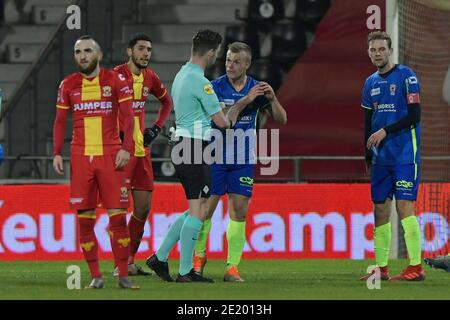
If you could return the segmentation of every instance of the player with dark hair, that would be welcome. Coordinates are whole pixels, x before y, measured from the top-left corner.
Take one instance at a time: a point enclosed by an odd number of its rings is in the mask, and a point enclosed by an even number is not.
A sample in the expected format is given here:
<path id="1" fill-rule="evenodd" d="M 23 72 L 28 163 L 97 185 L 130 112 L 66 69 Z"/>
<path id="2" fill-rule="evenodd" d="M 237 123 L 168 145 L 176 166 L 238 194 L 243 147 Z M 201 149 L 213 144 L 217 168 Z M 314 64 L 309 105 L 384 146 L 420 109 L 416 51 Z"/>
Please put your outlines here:
<path id="1" fill-rule="evenodd" d="M 178 141 L 172 151 L 172 161 L 184 190 L 189 203 L 189 209 L 179 216 L 171 226 L 165 238 L 156 253 L 147 259 L 147 264 L 163 281 L 173 281 L 170 275 L 167 261 L 170 252 L 177 242 L 180 241 L 180 266 L 176 282 L 213 282 L 213 280 L 204 277 L 196 273 L 193 268 L 193 254 L 198 235 L 207 213 L 207 199 L 210 195 L 210 176 L 209 167 L 202 155 L 209 141 L 208 133 L 211 127 L 211 119 L 220 128 L 224 129 L 232 127 L 235 123 L 238 115 L 245 105 L 243 103 L 231 109 L 226 116 L 222 113 L 219 101 L 210 82 L 204 75 L 205 67 L 214 64 L 217 57 L 222 39 L 221 35 L 211 30 L 201 30 L 193 37 L 190 61 L 183 66 L 177 74 L 173 83 L 172 92 L 176 122 L 175 136 Z M 201 154 L 200 161 L 196 161 L 196 154 Z M 173 153 L 181 147 L 180 155 Z M 189 155 L 185 161 L 184 157 L 185 153 Z"/>
<path id="2" fill-rule="evenodd" d="M 153 187 L 153 171 L 149 146 L 160 132 L 172 109 L 172 99 L 156 73 L 148 66 L 152 50 L 152 42 L 149 36 L 145 34 L 136 34 L 130 39 L 127 50 L 128 62 L 115 67 L 113 70 L 124 76 L 133 92 L 134 134 L 133 132 L 134 146 L 130 160 L 125 169 L 126 174 L 133 200 L 133 213 L 128 224 L 130 235 L 130 255 L 128 261 L 129 275 L 148 275 L 142 268 L 134 263 L 134 257 L 140 245 L 146 220 L 150 211 Z M 150 94 L 156 97 L 161 104 L 157 118 L 153 126 L 145 128 L 145 104 Z M 123 124 L 120 120 L 121 133 L 123 134 Z M 114 275 L 118 275 L 118 268 L 115 268 Z"/>
<path id="3" fill-rule="evenodd" d="M 286 112 L 278 100 L 271 86 L 267 83 L 258 81 L 247 75 L 247 71 L 250 67 L 252 58 L 251 49 L 247 44 L 239 42 L 229 44 L 226 56 L 226 74 L 212 81 L 213 87 L 219 99 L 225 106 L 224 113 L 239 100 L 247 95 L 249 103 L 239 116 L 237 123 L 233 128 L 236 139 L 229 140 L 224 137 L 222 163 L 215 163 L 211 165 L 212 186 L 211 191 L 211 196 L 208 201 L 208 214 L 197 241 L 194 259 L 194 270 L 203 275 L 203 269 L 207 261 L 206 252 L 206 244 L 211 225 L 211 219 L 221 196 L 227 193 L 229 201 L 229 212 L 230 218 L 226 233 L 228 244 L 227 269 L 223 279 L 227 282 L 244 282 L 239 273 L 238 268 L 245 243 L 246 233 L 246 217 L 248 212 L 249 202 L 252 194 L 256 157 L 256 124 L 258 115 L 261 111 L 272 116 L 275 122 L 284 125 L 287 121 Z"/>
<path id="4" fill-rule="evenodd" d="M 391 39 L 387 33 L 379 31 L 368 34 L 368 54 L 373 64 L 378 70 L 368 77 L 364 85 L 361 104 L 365 112 L 366 169 L 371 173 L 371 197 L 374 204 L 375 227 L 374 234 L 375 257 L 378 270 L 381 276 L 381 280 L 390 280 L 423 281 L 426 277 L 421 264 L 421 233 L 418 221 L 414 212 L 414 201 L 416 200 L 419 182 L 420 144 L 420 120 L 421 116 L 420 99 L 420 86 L 416 75 L 409 67 L 402 65 L 395 65 L 389 60 L 393 50 L 391 46 Z M 391 278 L 388 271 L 388 262 L 391 240 L 391 226 L 390 222 L 391 208 L 391 202 L 395 195 L 397 212 L 404 230 L 404 236 L 410 262 L 408 267 L 399 275 Z M 366 281 L 371 275 L 360 278 Z"/>
<path id="5" fill-rule="evenodd" d="M 100 68 L 102 53 L 100 46 L 90 35 L 79 37 L 74 46 L 74 56 L 79 72 L 69 75 L 62 81 L 58 92 L 56 116 L 53 129 L 54 151 L 53 167 L 58 174 L 64 174 L 62 154 L 67 117 L 71 112 L 73 121 L 73 130 L 70 155 L 71 175 L 70 205 L 78 212 L 79 234 L 81 247 L 93 280 L 87 288 L 100 289 L 104 287 L 104 281 L 99 267 L 98 254 L 98 245 L 94 229 L 99 194 L 109 214 L 109 231 L 115 261 L 119 271 L 118 287 L 126 289 L 139 289 L 129 281 L 127 264 L 130 250 L 130 239 L 126 219 L 126 214 L 129 203 L 128 193 L 126 185 L 124 167 L 128 163 L 133 147 L 133 138 L 132 93 L 125 78 L 116 72 Z M 121 115 L 125 137 L 122 144 L 120 140 L 118 122 L 119 108 Z"/>

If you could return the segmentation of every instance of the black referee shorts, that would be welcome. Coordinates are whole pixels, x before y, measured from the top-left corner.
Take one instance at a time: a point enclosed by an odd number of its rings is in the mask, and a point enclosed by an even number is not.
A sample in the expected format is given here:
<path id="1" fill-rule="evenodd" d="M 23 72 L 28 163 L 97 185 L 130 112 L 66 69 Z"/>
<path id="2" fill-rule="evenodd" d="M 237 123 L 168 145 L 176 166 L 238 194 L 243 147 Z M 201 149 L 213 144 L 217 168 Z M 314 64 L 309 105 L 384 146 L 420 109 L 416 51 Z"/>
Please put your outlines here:
<path id="1" fill-rule="evenodd" d="M 172 162 L 175 168 L 178 177 L 183 187 L 187 200 L 192 199 L 209 198 L 210 194 L 211 177 L 210 170 L 210 166 L 205 163 L 203 159 L 202 159 L 201 163 L 195 163 L 194 154 L 196 153 L 203 152 L 204 148 L 208 145 L 208 142 L 202 140 L 183 137 L 180 137 L 180 139 L 174 147 L 184 141 L 184 146 L 190 146 L 191 150 L 190 151 L 191 156 L 186 163 L 176 164 L 173 160 L 173 155 L 172 158 Z M 180 156 L 183 156 L 183 152 L 180 152 Z M 195 144 L 197 144 L 197 149 L 194 148 Z"/>

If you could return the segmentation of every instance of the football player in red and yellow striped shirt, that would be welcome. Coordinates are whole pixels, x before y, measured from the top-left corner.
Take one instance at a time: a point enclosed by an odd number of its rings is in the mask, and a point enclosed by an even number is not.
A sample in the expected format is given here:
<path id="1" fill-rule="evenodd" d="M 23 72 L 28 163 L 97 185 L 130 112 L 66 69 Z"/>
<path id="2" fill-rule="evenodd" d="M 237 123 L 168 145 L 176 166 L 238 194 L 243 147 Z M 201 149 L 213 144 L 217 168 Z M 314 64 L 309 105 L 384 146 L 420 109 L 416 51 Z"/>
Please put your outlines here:
<path id="1" fill-rule="evenodd" d="M 91 36 L 82 36 L 75 42 L 74 55 L 79 71 L 66 77 L 59 87 L 56 116 L 53 133 L 54 145 L 53 167 L 58 174 L 63 174 L 62 147 L 64 143 L 65 130 L 68 114 L 72 114 L 73 125 L 70 164 L 71 168 L 70 175 L 71 183 L 70 204 L 78 213 L 80 244 L 91 273 L 92 281 L 88 288 L 102 288 L 104 284 L 98 261 L 98 245 L 94 230 L 98 194 L 107 210 L 110 218 L 109 230 L 115 262 L 119 269 L 119 287 L 133 289 L 138 288 L 129 282 L 127 264 L 130 245 L 130 238 L 126 222 L 126 213 L 129 203 L 124 167 L 128 163 L 133 147 L 133 138 L 132 92 L 124 76 L 115 72 L 100 68 L 102 56 L 101 48 Z M 119 137 L 119 126 L 118 121 L 119 109 L 121 115 L 125 137 L 123 144 Z"/>
<path id="2" fill-rule="evenodd" d="M 150 154 L 149 145 L 159 133 L 171 111 L 173 105 L 171 97 L 155 72 L 148 67 L 152 49 L 152 42 L 148 35 L 142 34 L 136 34 L 129 41 L 127 52 L 129 58 L 128 62 L 115 67 L 113 70 L 124 76 L 133 92 L 134 134 L 133 132 L 134 145 L 130 161 L 125 168 L 127 178 L 133 199 L 133 213 L 128 224 L 131 242 L 128 270 L 130 275 L 144 275 L 149 274 L 134 263 L 134 257 L 139 247 L 142 238 L 145 222 L 150 211 L 153 187 L 153 172 Z M 150 94 L 155 96 L 161 104 L 157 118 L 153 126 L 145 129 L 145 104 Z M 120 120 L 121 129 L 124 125 Z"/>

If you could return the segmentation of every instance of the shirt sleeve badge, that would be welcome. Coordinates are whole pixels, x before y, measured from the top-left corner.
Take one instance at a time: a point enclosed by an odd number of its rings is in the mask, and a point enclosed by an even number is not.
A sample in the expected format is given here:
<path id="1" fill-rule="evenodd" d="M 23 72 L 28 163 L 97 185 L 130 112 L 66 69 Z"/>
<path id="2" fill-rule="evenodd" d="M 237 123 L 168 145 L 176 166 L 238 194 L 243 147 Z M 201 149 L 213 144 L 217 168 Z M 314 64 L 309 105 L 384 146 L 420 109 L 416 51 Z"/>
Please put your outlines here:
<path id="1" fill-rule="evenodd" d="M 211 95 L 215 93 L 213 88 L 211 84 L 206 84 L 203 88 L 204 92 L 209 95 Z"/>

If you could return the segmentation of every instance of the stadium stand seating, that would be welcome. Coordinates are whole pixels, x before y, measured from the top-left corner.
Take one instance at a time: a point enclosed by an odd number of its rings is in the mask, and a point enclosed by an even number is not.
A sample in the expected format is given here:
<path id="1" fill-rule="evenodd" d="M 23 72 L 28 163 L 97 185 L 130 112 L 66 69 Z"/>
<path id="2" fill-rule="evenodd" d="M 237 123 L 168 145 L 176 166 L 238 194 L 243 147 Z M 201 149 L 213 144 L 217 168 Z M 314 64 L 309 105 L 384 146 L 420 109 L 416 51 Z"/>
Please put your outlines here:
<path id="1" fill-rule="evenodd" d="M 291 22 L 277 22 L 272 29 L 272 54 L 271 52 L 272 59 L 281 64 L 283 71 L 287 72 L 297 59 L 307 48 L 307 44 L 306 33 L 300 24 Z"/>
<path id="2" fill-rule="evenodd" d="M 304 22 L 308 26 L 314 29 L 322 18 L 329 8 L 331 4 L 331 0 L 297 0 L 296 2 L 295 15 L 295 19 Z"/>
<path id="3" fill-rule="evenodd" d="M 74 0 L 22 0 L 20 8 L 15 7 L 14 0 L 8 0 L 6 4 L 6 26 L 0 29 L 0 68 L 6 72 L 0 72 L 0 86 L 5 92 L 7 102 L 19 83 L 26 83 L 27 89 L 20 98 L 8 122 L 12 123 L 32 117 L 31 123 L 26 129 L 10 138 L 7 148 L 10 154 L 50 155 L 52 147 L 52 125 L 57 87 L 63 76 L 75 71 L 71 47 L 75 39 L 83 34 L 89 33 L 98 39 L 104 53 L 103 66 L 110 67 L 127 61 L 126 48 L 128 39 L 137 32 L 149 33 L 154 43 L 150 66 L 156 71 L 167 88 L 171 89 L 172 81 L 180 66 L 189 59 L 191 40 L 197 30 L 208 28 L 223 34 L 225 39 L 217 64 L 206 71 L 211 78 L 224 73 L 224 56 L 226 45 L 234 41 L 243 41 L 249 43 L 253 50 L 253 66 L 249 73 L 259 79 L 268 81 L 275 89 L 279 87 L 291 63 L 303 52 L 305 44 L 305 31 L 296 24 L 297 0 L 270 1 L 230 0 L 213 1 L 205 0 L 141 0 L 119 1 L 100 0 L 96 1 L 80 1 L 83 11 L 82 30 L 65 32 L 56 39 L 50 39 L 57 25 L 65 13 L 65 9 Z M 42 49 L 50 43 L 58 43 L 45 55 L 45 59 L 28 79 L 23 78 L 42 53 Z M 146 122 L 156 119 L 159 104 L 152 96 L 147 109 Z M 4 142 L 5 124 L 0 125 L 0 142 Z M 312 34 L 306 29 L 307 47 L 311 44 Z M 172 113 L 165 129 L 165 134 L 174 121 Z M 155 152 L 166 152 L 164 147 L 154 147 Z M 166 142 L 162 134 L 157 143 Z M 18 166 L 15 171 L 27 173 Z M 34 110 L 30 117 L 29 106 Z"/>
<path id="4" fill-rule="evenodd" d="M 346 13 L 351 5 L 347 3 L 337 1 L 317 27 L 313 44 L 297 61 L 285 77 L 282 85 L 278 92 L 278 97 L 288 112 L 288 123 L 280 132 L 280 153 L 287 155 L 347 155 L 359 156 L 363 155 L 363 112 L 360 106 L 361 92 L 364 79 L 374 71 L 366 55 L 366 30 L 357 26 L 365 24 L 365 18 Z M 365 178 L 363 161 L 305 161 L 302 165 L 302 175 L 306 181 L 341 181 L 345 179 L 352 181 Z M 269 120 L 267 124 L 268 129 L 278 127 Z M 359 8 L 354 7 L 354 12 L 364 9 L 363 4 L 359 4 Z M 335 25 L 343 26 L 336 30 Z M 285 165 L 282 170 L 288 170 Z"/>
<path id="5" fill-rule="evenodd" d="M 29 0 L 22 3 L 22 6 L 17 5 L 15 1 L 6 1 L 5 6 L 5 24 L 1 30 L 0 47 L 0 61 L 3 72 L 0 73 L 0 86 L 4 91 L 4 98 L 6 102 L 9 99 L 15 88 L 33 61 L 39 56 L 40 52 L 44 46 L 50 39 L 52 31 L 57 23 L 64 17 L 66 6 L 72 2 L 68 0 Z"/>
<path id="6" fill-rule="evenodd" d="M 278 89 L 281 84 L 282 79 L 282 75 L 281 66 L 275 62 L 268 59 L 258 59 L 253 61 L 251 66 L 248 72 L 251 75 L 256 79 L 267 82 L 276 90 Z"/>
<path id="7" fill-rule="evenodd" d="M 40 56 L 43 49 L 52 39 L 52 35 L 57 25 L 65 15 L 67 5 L 71 4 L 73 0 L 26 0 L 20 1 L 6 0 L 4 8 L 5 12 L 5 22 L 0 28 L 0 87 L 3 93 L 3 105 L 9 102 L 21 83 L 32 81 L 27 75 L 30 71 L 34 63 Z M 0 123 L 0 143 L 5 143 L 5 139 L 9 140 L 5 146 L 8 154 L 33 154 L 38 152 L 36 147 L 38 143 L 35 138 L 45 142 L 44 134 L 38 134 L 35 130 L 32 134 L 30 128 L 37 128 L 37 123 L 41 123 L 44 128 L 46 121 L 43 117 L 45 112 L 37 112 L 38 98 L 36 94 L 31 101 L 23 102 L 23 107 L 17 109 L 10 119 L 14 118 L 17 127 L 17 123 L 23 124 L 22 130 L 16 130 L 11 136 L 12 128 L 6 128 L 5 120 Z M 16 171 L 18 176 L 31 176 L 30 171 L 24 169 L 20 164 Z M 41 87 L 46 84 L 50 73 L 43 73 L 43 77 L 39 79 Z M 30 122 L 30 114 L 37 117 Z M 35 171 L 36 165 L 30 170 Z M 47 72 L 53 72 L 50 68 Z M 32 97 L 28 93 L 26 97 Z"/>
<path id="8" fill-rule="evenodd" d="M 277 21 L 284 18 L 284 2 L 275 0 L 249 0 L 247 20 L 253 23 L 259 23 L 272 22 Z"/>

